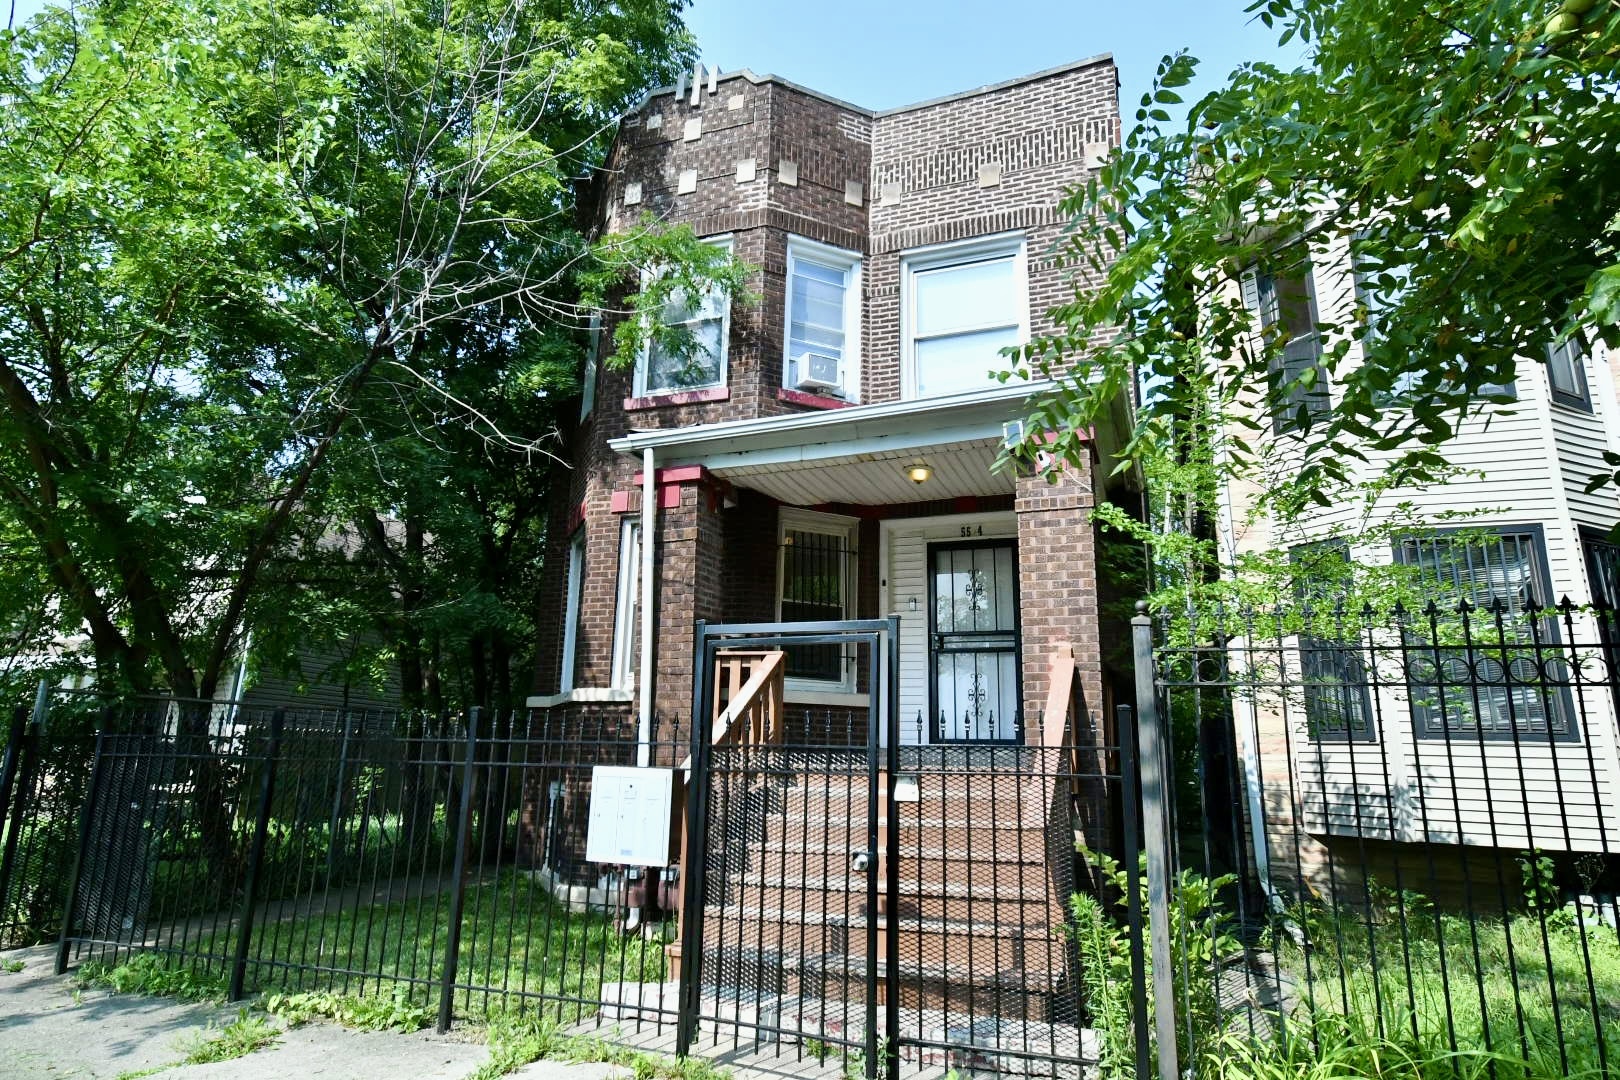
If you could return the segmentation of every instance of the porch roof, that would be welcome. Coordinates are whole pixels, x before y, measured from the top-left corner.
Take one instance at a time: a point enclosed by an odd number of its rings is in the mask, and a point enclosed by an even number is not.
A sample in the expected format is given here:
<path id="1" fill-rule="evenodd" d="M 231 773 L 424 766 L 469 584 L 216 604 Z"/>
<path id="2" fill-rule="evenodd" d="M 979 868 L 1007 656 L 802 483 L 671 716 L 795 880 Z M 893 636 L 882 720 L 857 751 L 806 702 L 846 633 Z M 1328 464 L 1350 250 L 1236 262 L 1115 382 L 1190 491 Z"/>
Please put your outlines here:
<path id="1" fill-rule="evenodd" d="M 634 454 L 653 448 L 660 467 L 699 464 L 736 485 L 755 489 L 789 504 L 853 503 L 876 505 L 1012 492 L 1013 476 L 990 470 L 1001 446 L 1004 422 L 1022 417 L 1024 399 L 1051 387 L 1045 381 L 1017 383 L 965 394 L 633 433 L 609 442 L 614 451 Z M 913 484 L 903 473 L 904 466 L 919 458 L 934 470 L 931 481 Z"/>

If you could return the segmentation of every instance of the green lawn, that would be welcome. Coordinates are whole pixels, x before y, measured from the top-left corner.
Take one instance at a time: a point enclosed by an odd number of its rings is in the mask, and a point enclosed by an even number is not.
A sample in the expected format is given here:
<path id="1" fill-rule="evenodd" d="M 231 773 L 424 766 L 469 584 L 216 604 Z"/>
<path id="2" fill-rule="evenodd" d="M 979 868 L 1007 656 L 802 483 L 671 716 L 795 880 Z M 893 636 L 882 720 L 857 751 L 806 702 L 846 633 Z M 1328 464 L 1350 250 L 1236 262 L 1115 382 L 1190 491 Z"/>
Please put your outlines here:
<path id="1" fill-rule="evenodd" d="M 525 872 L 509 870 L 492 879 L 467 886 L 458 955 L 456 1011 L 457 1018 L 480 1018 L 523 1005 L 546 1012 L 565 1023 L 594 1014 L 603 982 L 660 982 L 667 972 L 662 943 L 616 932 L 610 914 L 568 912 Z M 277 920 L 262 919 L 255 928 L 247 989 L 282 994 L 321 992 L 400 1001 L 436 1008 L 447 946 L 451 895 L 446 891 L 395 901 Z M 194 972 L 205 984 L 223 986 L 235 945 L 235 936 L 223 933 L 190 939 L 185 954 L 164 953 L 159 963 L 164 970 Z M 162 992 L 167 984 L 160 978 L 130 988 Z"/>
<path id="2" fill-rule="evenodd" d="M 1543 919 L 1532 911 L 1470 919 L 1452 914 L 1437 914 L 1420 898 L 1409 898 L 1404 932 L 1396 911 L 1387 905 L 1371 917 L 1315 913 L 1301 919 L 1314 947 L 1307 952 L 1285 937 L 1276 953 L 1283 975 L 1295 985 L 1294 998 L 1319 1010 L 1357 1017 L 1363 1029 L 1375 1029 L 1381 1015 L 1384 1031 L 1395 1038 L 1416 1034 L 1421 1042 L 1464 1049 L 1491 1049 L 1525 1057 L 1549 1073 L 1574 1077 L 1600 1070 L 1600 1032 L 1610 1070 L 1620 1069 L 1620 940 L 1613 928 L 1590 920 L 1583 929 L 1569 911 L 1556 910 Z"/>

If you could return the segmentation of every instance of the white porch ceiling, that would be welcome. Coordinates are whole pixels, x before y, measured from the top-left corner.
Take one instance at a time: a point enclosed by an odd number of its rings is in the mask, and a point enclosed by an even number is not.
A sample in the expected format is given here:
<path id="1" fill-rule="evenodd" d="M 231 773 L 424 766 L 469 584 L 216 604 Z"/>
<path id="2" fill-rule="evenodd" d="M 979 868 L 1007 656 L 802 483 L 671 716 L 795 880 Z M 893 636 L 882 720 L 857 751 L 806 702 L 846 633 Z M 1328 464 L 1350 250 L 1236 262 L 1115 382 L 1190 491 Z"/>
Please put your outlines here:
<path id="1" fill-rule="evenodd" d="M 749 487 L 796 506 L 829 503 L 879 505 L 1011 493 L 1015 487 L 1011 474 L 991 472 L 1003 437 L 1003 423 L 1022 416 L 1027 396 L 1050 385 L 1038 383 L 1001 386 L 984 391 L 922 400 L 895 401 L 825 412 L 764 417 L 706 425 L 631 433 L 609 443 L 618 452 L 637 455 L 648 449 L 655 454 L 657 467 L 699 464 L 739 487 Z M 931 467 L 934 477 L 919 486 L 904 476 L 904 466 L 919 459 Z"/>
<path id="2" fill-rule="evenodd" d="M 810 506 L 828 503 L 879 505 L 1011 493 L 1014 487 L 1012 474 L 991 472 L 1000 444 L 998 438 L 983 438 L 964 442 L 816 460 L 713 468 L 712 472 L 737 486 L 754 489 L 787 504 Z M 933 478 L 922 484 L 916 484 L 904 475 L 905 466 L 920 459 L 933 469 Z"/>

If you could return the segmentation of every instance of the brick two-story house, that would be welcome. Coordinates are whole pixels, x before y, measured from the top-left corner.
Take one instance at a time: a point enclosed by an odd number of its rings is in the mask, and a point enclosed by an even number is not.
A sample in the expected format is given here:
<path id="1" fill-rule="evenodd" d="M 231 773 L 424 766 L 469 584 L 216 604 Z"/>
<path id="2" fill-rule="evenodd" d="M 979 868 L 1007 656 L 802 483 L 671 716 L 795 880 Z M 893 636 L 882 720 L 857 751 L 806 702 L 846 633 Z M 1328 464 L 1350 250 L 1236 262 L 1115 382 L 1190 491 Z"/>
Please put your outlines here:
<path id="1" fill-rule="evenodd" d="M 697 354 L 678 358 L 652 346 L 626 371 L 592 356 L 551 527 L 548 576 L 533 711 L 541 731 L 626 747 L 618 761 L 679 765 L 691 744 L 697 623 L 823 623 L 898 617 L 897 662 L 879 677 L 871 645 L 805 644 L 758 661 L 770 682 L 772 757 L 716 767 L 706 836 L 687 836 L 680 888 L 700 879 L 704 983 L 718 989 L 702 1015 L 826 1039 L 853 1038 L 845 1015 L 877 974 L 869 933 L 898 926 L 898 962 L 880 969 L 910 1017 L 895 1034 L 942 1053 L 988 1022 L 992 1041 L 1067 1060 L 1079 1052 L 1077 981 L 1061 925 L 1074 878 L 1074 828 L 1106 839 L 1111 801 L 1094 752 L 1085 782 L 1059 762 L 1107 740 L 1113 681 L 1093 509 L 1102 499 L 1141 504 L 1131 473 L 1116 471 L 1112 448 L 1130 420 L 1128 400 L 1090 434 L 1090 457 L 1048 478 L 992 467 L 1039 382 L 993 376 L 1012 365 L 999 351 L 1053 329 L 1046 313 L 1086 284 L 1052 258 L 1066 222 L 1058 202 L 1111 152 L 1119 133 L 1116 68 L 1105 56 L 904 108 L 874 112 L 747 70 L 658 91 L 625 117 L 608 161 L 598 227 L 606 235 L 650 216 L 689 227 L 751 266 L 751 305 L 696 297 L 664 316 L 689 328 Z M 559 876 L 589 883 L 607 869 L 580 859 L 584 790 L 543 797 L 529 792 L 537 848 Z M 873 709 L 887 716 L 891 685 L 914 797 L 903 815 L 868 798 Z M 870 892 L 891 856 L 870 857 L 877 820 L 895 821 L 898 890 L 872 911 Z M 735 695 L 699 731 L 737 731 Z M 621 992 L 641 1010 L 668 998 L 634 986 Z"/>
<path id="2" fill-rule="evenodd" d="M 992 469 L 1009 422 L 1020 418 L 1031 382 L 991 376 L 1010 365 L 997 350 L 1048 330 L 1047 309 L 1071 296 L 1076 282 L 1048 257 L 1065 221 L 1056 207 L 1066 187 L 1081 183 L 1118 140 L 1117 75 L 1107 55 L 909 107 L 873 112 L 746 69 L 655 92 L 625 118 L 610 158 L 599 227 L 611 233 L 650 213 L 726 246 L 755 269 L 749 286 L 761 302 L 732 309 L 708 300 L 682 312 L 700 349 L 689 364 L 651 350 L 628 372 L 590 360 L 578 424 L 568 440 L 572 471 L 552 522 L 551 589 L 545 598 L 534 708 L 587 712 L 633 733 L 641 708 L 642 525 L 653 520 L 652 713 L 681 731 L 691 709 L 693 621 L 758 622 L 901 615 L 899 703 L 906 742 L 1019 741 L 1041 707 L 1051 642 L 1075 644 L 1083 699 L 1099 714 L 1106 701 L 1090 507 L 1103 496 L 1111 431 L 1096 431 L 1093 458 L 1056 484 Z M 835 647 L 795 651 L 787 672 L 787 707 L 865 710 L 850 658 Z M 951 590 L 987 588 L 971 626 L 950 621 Z M 656 507 L 642 515 L 643 465 L 652 461 Z"/>

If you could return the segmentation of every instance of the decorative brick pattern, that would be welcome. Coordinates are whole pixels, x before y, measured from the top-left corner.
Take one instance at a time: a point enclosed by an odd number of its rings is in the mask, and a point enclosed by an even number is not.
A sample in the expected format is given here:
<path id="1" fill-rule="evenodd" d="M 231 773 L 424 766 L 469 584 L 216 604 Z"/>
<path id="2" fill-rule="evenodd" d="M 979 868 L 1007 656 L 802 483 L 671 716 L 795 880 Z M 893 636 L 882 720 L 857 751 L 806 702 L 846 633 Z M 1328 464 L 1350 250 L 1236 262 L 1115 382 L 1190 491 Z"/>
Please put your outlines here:
<path id="1" fill-rule="evenodd" d="M 846 403 L 783 388 L 788 236 L 796 235 L 862 254 L 861 403 L 883 402 L 901 395 L 900 259 L 910 248 L 1018 230 L 1027 238 L 1030 323 L 1036 333 L 1052 328 L 1045 313 L 1087 283 L 1047 257 L 1064 223 L 1055 206 L 1068 186 L 1084 182 L 1099 145 L 1112 148 L 1119 136 L 1116 69 L 1106 60 L 1050 72 L 1020 82 L 901 110 L 871 113 L 774 80 L 742 75 L 653 97 L 624 122 L 610 157 L 598 228 L 628 229 L 645 214 L 690 225 L 700 236 L 730 234 L 735 254 L 756 268 L 748 285 L 760 303 L 732 310 L 725 391 L 634 399 L 631 373 L 598 364 L 595 411 L 564 437 L 572 472 L 556 493 L 546 565 L 565 566 L 571 513 L 582 506 L 586 551 L 574 685 L 607 686 L 610 675 L 620 521 L 640 511 L 639 462 L 613 453 L 607 442 L 634 429 L 665 429 L 841 407 Z M 859 519 L 855 615 L 880 617 L 879 524 L 881 519 L 998 510 L 1017 512 L 1027 726 L 1032 728 L 1044 701 L 1048 645 L 1072 641 L 1081 659 L 1086 706 L 1103 717 L 1107 700 L 1091 512 L 1099 479 L 1082 468 L 1055 485 L 1020 479 L 1014 496 L 883 506 L 820 507 Z M 694 620 L 760 621 L 775 618 L 778 509 L 773 499 L 696 473 L 660 475 L 658 534 L 652 538 L 657 578 L 655 706 L 664 723 L 690 723 Z M 543 593 L 536 693 L 557 691 L 567 582 L 549 572 Z M 601 719 L 634 727 L 634 705 L 597 706 Z"/>

